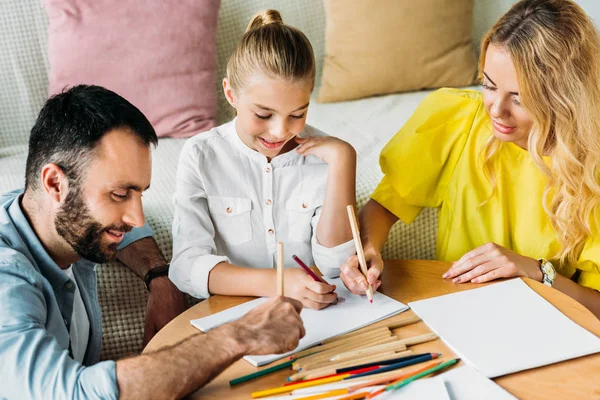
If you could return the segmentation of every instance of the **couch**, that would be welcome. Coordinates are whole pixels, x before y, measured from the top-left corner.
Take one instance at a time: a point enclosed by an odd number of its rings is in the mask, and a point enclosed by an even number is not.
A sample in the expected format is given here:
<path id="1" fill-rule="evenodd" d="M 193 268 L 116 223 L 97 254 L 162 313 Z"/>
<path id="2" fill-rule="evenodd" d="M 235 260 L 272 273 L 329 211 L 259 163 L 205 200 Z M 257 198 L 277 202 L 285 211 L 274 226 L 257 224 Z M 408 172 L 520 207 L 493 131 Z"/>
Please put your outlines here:
<path id="1" fill-rule="evenodd" d="M 0 5 L 0 191 L 4 192 L 23 186 L 25 164 L 29 131 L 47 96 L 48 75 L 47 46 L 47 19 L 40 0 L 1 0 Z M 428 92 L 416 92 L 384 96 L 348 102 L 321 104 L 313 102 L 308 113 L 308 122 L 322 130 L 350 142 L 358 151 L 357 198 L 359 206 L 364 204 L 382 176 L 378 164 L 378 155 L 384 145 L 404 123 Z M 120 263 L 109 263 L 98 268 L 99 288 L 99 299 L 103 312 L 103 359 L 114 359 L 141 352 L 143 327 L 147 294 L 142 281 Z M 299 1 L 293 0 L 222 0 L 217 39 L 219 70 L 219 82 L 215 82 L 215 90 L 219 90 L 224 65 L 237 40 L 241 37 L 251 15 L 260 9 L 273 8 L 280 10 L 286 22 L 303 30 L 312 42 L 317 58 L 318 80 L 322 67 L 325 17 L 322 2 L 318 0 Z M 144 197 L 144 207 L 147 220 L 152 227 L 161 250 L 168 260 L 171 256 L 171 226 L 173 209 L 171 195 L 174 191 L 177 158 L 185 139 L 161 139 L 153 154 L 153 174 L 151 188 Z M 424 210 L 414 223 L 409 226 L 399 223 L 394 227 L 384 251 L 384 258 L 409 259 L 434 259 L 437 222 L 437 210 Z M 512 0 L 475 0 L 473 43 L 476 49 L 482 35 L 511 4 Z M 226 104 L 220 100 L 219 122 L 225 122 L 231 115 Z"/>

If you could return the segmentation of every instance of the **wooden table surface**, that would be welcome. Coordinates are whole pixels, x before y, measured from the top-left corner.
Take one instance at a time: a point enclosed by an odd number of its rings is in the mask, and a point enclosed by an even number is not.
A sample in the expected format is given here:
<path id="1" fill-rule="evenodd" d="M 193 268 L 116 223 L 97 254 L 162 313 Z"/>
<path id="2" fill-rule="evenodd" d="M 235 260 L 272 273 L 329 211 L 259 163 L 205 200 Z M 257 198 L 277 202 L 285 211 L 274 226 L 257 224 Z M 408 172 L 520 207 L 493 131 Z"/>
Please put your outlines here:
<path id="1" fill-rule="evenodd" d="M 494 379 L 495 382 L 520 399 L 600 399 L 600 353 Z M 411 261 L 387 260 L 382 279 L 381 292 L 406 304 L 410 302 L 483 286 L 474 284 L 454 284 L 440 277 L 449 267 L 448 263 L 433 261 Z M 230 388 L 228 382 L 232 379 L 258 370 L 243 360 L 239 360 L 206 386 L 195 393 L 191 398 L 214 399 L 249 399 L 251 392 L 280 386 L 291 371 L 285 370 Z M 190 320 L 210 315 L 249 300 L 248 297 L 213 296 L 189 309 L 165 326 L 150 342 L 144 350 L 145 353 L 176 343 L 199 332 L 190 325 Z M 539 294 L 579 325 L 600 337 L 600 321 L 589 311 L 576 301 L 556 290 L 531 280 L 525 279 L 526 283 Z M 434 341 L 411 347 L 415 352 L 439 352 L 444 354 L 443 360 L 453 358 L 453 352 L 438 338 Z M 402 338 L 430 332 L 424 321 L 397 329 L 393 332 Z M 412 309 L 401 314 L 405 316 L 413 315 Z M 557 341 L 570 339 L 557 337 Z"/>

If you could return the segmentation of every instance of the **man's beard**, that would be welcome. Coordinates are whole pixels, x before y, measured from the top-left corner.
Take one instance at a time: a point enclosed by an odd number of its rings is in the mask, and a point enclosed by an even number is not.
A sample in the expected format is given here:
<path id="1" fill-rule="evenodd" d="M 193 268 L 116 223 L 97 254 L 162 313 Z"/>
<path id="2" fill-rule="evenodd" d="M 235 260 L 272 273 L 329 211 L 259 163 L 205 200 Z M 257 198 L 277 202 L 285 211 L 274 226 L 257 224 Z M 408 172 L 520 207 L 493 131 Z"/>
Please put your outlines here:
<path id="1" fill-rule="evenodd" d="M 67 195 L 64 203 L 58 211 L 54 221 L 57 232 L 73 249 L 79 256 L 90 261 L 98 263 L 103 263 L 117 259 L 116 258 L 118 243 L 102 244 L 102 235 L 108 230 L 113 230 L 127 232 L 131 230 L 130 226 L 126 225 L 102 227 L 104 226 L 95 220 L 85 202 L 79 188 L 72 187 Z"/>

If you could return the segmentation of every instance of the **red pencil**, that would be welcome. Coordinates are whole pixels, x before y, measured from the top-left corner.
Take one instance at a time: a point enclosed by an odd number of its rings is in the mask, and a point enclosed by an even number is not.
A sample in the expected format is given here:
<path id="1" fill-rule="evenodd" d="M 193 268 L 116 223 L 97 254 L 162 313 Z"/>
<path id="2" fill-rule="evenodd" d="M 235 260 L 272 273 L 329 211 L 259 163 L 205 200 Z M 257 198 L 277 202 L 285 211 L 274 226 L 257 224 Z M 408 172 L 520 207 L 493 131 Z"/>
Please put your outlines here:
<path id="1" fill-rule="evenodd" d="M 348 374 L 353 375 L 371 371 L 375 370 L 380 368 L 380 366 L 370 366 L 372 367 L 360 368 L 355 370 L 347 371 L 343 373 L 337 373 L 310 379 L 306 379 L 298 381 L 294 381 L 290 382 L 284 384 L 284 386 L 287 386 L 295 384 L 308 382 L 312 381 L 319 380 L 336 376 L 344 375 Z"/>
<path id="2" fill-rule="evenodd" d="M 327 284 L 330 284 L 314 273 L 300 258 L 295 255 L 291 256 L 295 262 L 310 276 L 311 276 L 313 280 L 319 282 Z"/>

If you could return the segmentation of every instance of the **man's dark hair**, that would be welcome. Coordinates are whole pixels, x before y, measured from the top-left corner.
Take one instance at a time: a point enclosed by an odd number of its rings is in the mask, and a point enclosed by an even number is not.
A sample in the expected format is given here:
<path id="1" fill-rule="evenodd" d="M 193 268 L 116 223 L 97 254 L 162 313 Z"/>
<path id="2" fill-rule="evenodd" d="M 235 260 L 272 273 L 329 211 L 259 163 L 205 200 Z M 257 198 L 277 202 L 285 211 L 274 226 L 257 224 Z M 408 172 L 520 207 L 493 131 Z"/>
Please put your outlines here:
<path id="1" fill-rule="evenodd" d="M 94 156 L 97 145 L 104 135 L 115 129 L 126 129 L 139 138 L 141 142 L 147 145 L 157 145 L 158 140 L 152 125 L 139 109 L 117 94 L 100 86 L 79 85 L 49 98 L 41 111 L 31 131 L 26 168 L 26 190 L 39 187 L 39 175 L 43 166 L 48 163 L 55 163 L 60 167 L 73 185 L 78 186 L 82 177 L 82 173 Z"/>

